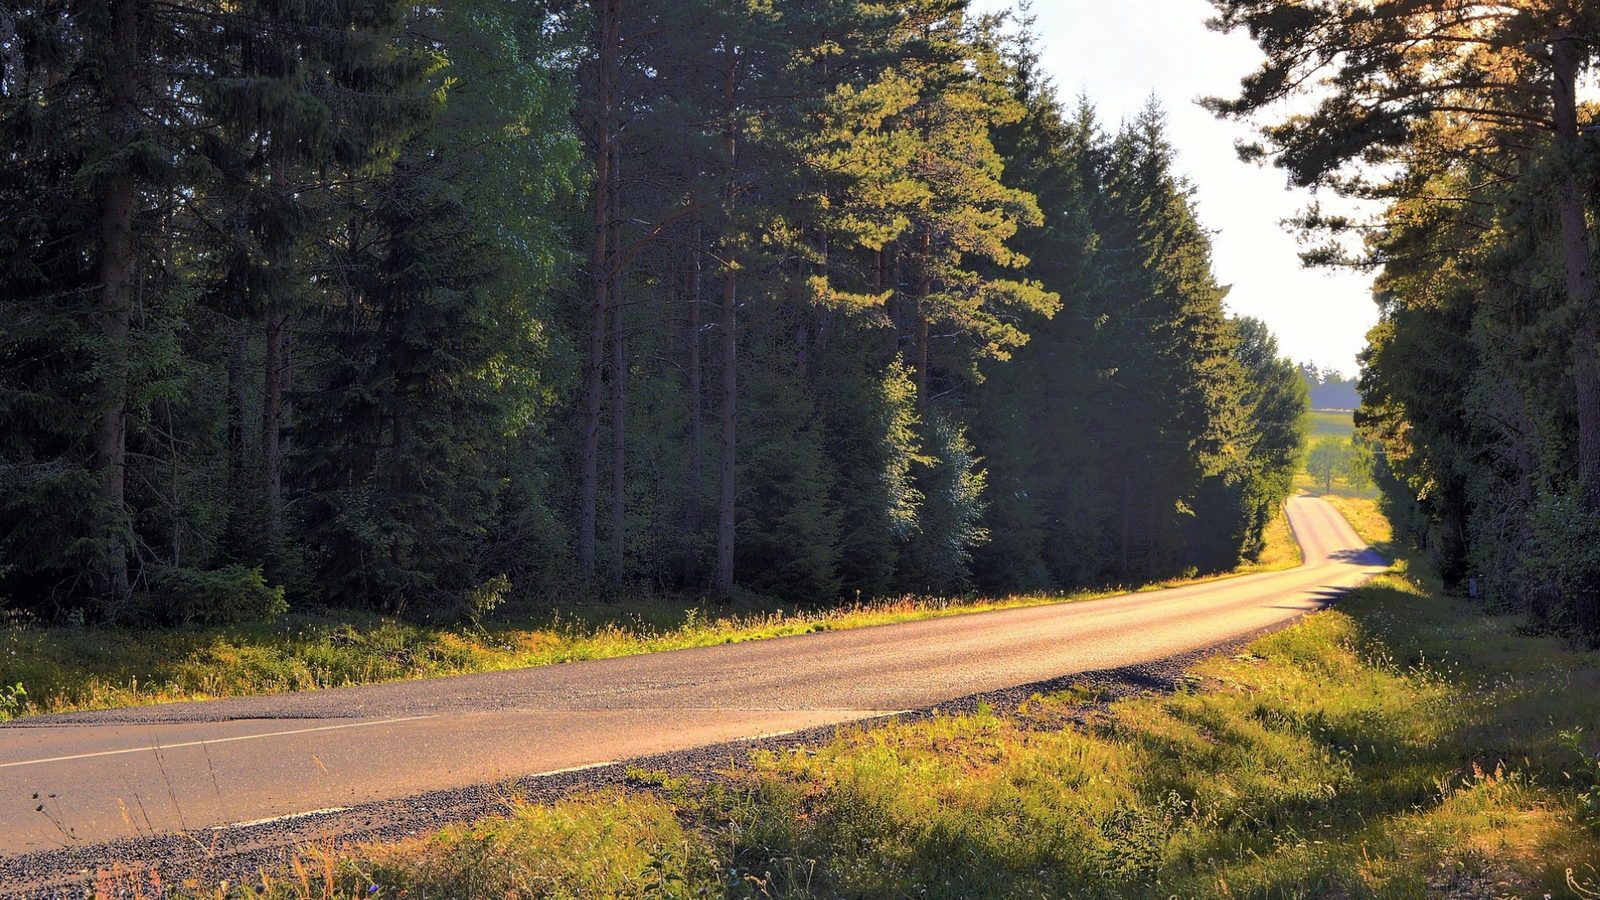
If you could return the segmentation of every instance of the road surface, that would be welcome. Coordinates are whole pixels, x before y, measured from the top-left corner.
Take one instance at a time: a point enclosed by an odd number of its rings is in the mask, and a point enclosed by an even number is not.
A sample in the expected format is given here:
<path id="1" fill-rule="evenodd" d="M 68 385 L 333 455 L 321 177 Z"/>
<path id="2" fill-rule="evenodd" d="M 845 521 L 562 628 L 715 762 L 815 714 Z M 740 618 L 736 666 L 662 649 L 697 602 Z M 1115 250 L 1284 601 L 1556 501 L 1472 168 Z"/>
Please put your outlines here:
<path id="1" fill-rule="evenodd" d="M 853 721 L 1076 673 L 1140 664 L 1223 643 L 1314 611 L 1385 568 L 1330 505 L 1306 496 L 1289 502 L 1289 517 L 1306 559 L 1299 568 L 1118 597 L 515 671 L 265 697 L 29 718 L 0 726 L 0 857 L 179 831 L 194 836 L 285 817 L 308 816 L 427 791 L 482 785 L 762 735 Z"/>

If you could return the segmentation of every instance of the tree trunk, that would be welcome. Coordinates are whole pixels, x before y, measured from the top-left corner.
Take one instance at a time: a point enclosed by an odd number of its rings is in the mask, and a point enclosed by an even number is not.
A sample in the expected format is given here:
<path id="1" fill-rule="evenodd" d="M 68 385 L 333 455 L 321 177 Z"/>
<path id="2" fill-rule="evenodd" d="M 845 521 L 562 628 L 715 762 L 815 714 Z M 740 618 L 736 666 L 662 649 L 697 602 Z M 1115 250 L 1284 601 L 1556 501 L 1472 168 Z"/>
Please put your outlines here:
<path id="1" fill-rule="evenodd" d="M 807 346 L 813 343 L 809 330 L 809 317 L 802 312 L 795 326 L 796 356 L 796 371 L 803 383 L 808 377 L 811 348 Z M 826 234 L 820 236 L 818 241 L 819 259 L 814 268 L 814 274 L 825 293 L 829 290 L 829 268 L 828 264 L 829 244 Z M 827 309 L 826 305 L 814 306 L 816 314 L 815 320 L 820 324 L 822 320 L 821 315 Z M 823 332 L 819 326 L 816 342 L 816 349 L 820 352 Z"/>
<path id="2" fill-rule="evenodd" d="M 1154 581 L 1157 571 L 1156 559 L 1157 545 L 1157 506 L 1153 503 L 1147 507 L 1146 532 L 1147 537 L 1146 554 L 1146 581 Z"/>
<path id="3" fill-rule="evenodd" d="M 719 470 L 719 495 L 718 538 L 715 586 L 720 593 L 731 592 L 734 580 L 735 492 L 736 438 L 737 408 L 736 275 L 730 261 L 724 272 L 721 325 L 722 375 L 721 447 Z"/>
<path id="4" fill-rule="evenodd" d="M 126 511 L 126 413 L 130 365 L 128 341 L 136 260 L 132 241 L 138 187 L 131 172 L 120 172 L 109 179 L 102 199 L 98 227 L 101 291 L 95 323 L 103 341 L 102 374 L 95 389 L 101 411 L 93 433 L 93 468 L 99 476 L 98 494 L 105 517 L 103 532 L 108 544 L 100 576 L 102 593 L 117 599 L 130 590 L 128 563 L 130 527 Z M 137 0 L 118 0 L 112 8 L 110 65 L 105 73 L 109 91 L 107 133 L 122 139 L 132 139 L 137 120 L 137 83 L 139 12 Z"/>
<path id="5" fill-rule="evenodd" d="M 128 339 L 131 320 L 132 285 L 135 265 L 132 237 L 135 185 L 131 175 L 120 175 L 112 179 L 103 202 L 100 226 L 102 296 L 97 321 L 104 344 L 103 373 L 96 387 L 101 410 L 94 434 L 94 467 L 100 477 L 99 498 L 108 518 L 105 529 L 108 544 L 102 576 L 104 592 L 118 598 L 129 591 L 128 554 L 128 523 L 125 502 L 126 462 L 126 409 L 129 375 Z"/>
<path id="6" fill-rule="evenodd" d="M 921 236 L 919 297 L 916 315 L 916 371 L 917 407 L 920 413 L 926 410 L 928 400 L 929 330 L 930 326 L 926 306 L 932 291 L 931 256 L 931 234 L 925 230 Z"/>
<path id="7" fill-rule="evenodd" d="M 1584 197 L 1576 173 L 1569 168 L 1559 183 L 1557 200 L 1567 284 L 1568 301 L 1573 311 L 1572 350 L 1579 438 L 1578 470 L 1585 508 L 1591 513 L 1600 512 L 1600 360 L 1597 361 L 1594 281 Z M 1579 142 L 1576 94 L 1578 55 L 1574 35 L 1562 32 L 1552 42 L 1553 81 L 1552 85 L 1557 143 L 1570 152 Z M 1578 631 L 1592 641 L 1600 635 L 1600 573 L 1589 573 L 1575 603 Z M 1564 161 L 1570 168 L 1574 160 Z"/>
<path id="8" fill-rule="evenodd" d="M 1119 578 L 1127 578 L 1130 566 L 1130 532 L 1131 498 L 1130 479 L 1128 475 L 1124 473 L 1122 481 L 1122 491 L 1120 541 L 1120 555 Z"/>
<path id="9" fill-rule="evenodd" d="M 595 169 L 593 204 L 592 295 L 591 326 L 585 372 L 585 389 L 587 404 L 581 465 L 580 514 L 577 552 L 580 571 L 587 577 L 593 577 L 596 559 L 599 439 L 603 404 L 606 314 L 610 280 L 609 231 L 610 206 L 609 202 L 613 70 L 616 58 L 612 0 L 595 0 L 596 18 L 596 40 L 599 59 L 595 82 L 597 95 Z"/>
<path id="10" fill-rule="evenodd" d="M 611 155 L 609 188 L 611 214 L 608 228 L 612 263 L 610 291 L 611 323 L 611 422 L 612 426 L 610 578 L 613 584 L 620 585 L 624 578 L 625 536 L 625 466 L 626 462 L 625 383 L 627 369 L 623 331 L 623 275 L 619 268 L 621 255 L 620 214 L 620 160 L 614 140 Z"/>
<path id="11" fill-rule="evenodd" d="M 722 366 L 722 427 L 719 470 L 718 536 L 715 587 L 721 594 L 731 592 L 734 582 L 734 562 L 736 513 L 735 502 L 736 497 L 737 355 L 736 276 L 732 213 L 736 200 L 734 179 L 737 149 L 733 117 L 736 86 L 736 64 L 731 47 L 725 46 L 724 57 L 727 64 L 724 85 L 724 105 L 723 140 L 726 205 L 729 214 L 723 246 L 724 262 L 721 326 Z"/>
<path id="12" fill-rule="evenodd" d="M 287 315 L 275 310 L 268 314 L 266 325 L 263 404 L 261 446 L 268 515 L 268 535 L 272 545 L 268 551 L 276 551 L 283 532 L 282 507 L 282 424 L 284 385 L 286 366 L 284 350 Z"/>
<path id="13" fill-rule="evenodd" d="M 696 574 L 696 563 L 693 545 L 700 532 L 703 460 L 701 338 L 702 264 L 701 248 L 702 226 L 697 220 L 693 227 L 693 244 L 690 256 L 688 287 L 687 389 L 690 402 L 688 491 L 685 506 L 685 535 L 689 542 L 683 561 L 683 579 L 686 586 L 693 586 Z"/>
<path id="14" fill-rule="evenodd" d="M 244 474 L 245 446 L 244 373 L 247 357 L 247 347 L 245 329 L 241 322 L 235 322 L 230 326 L 234 333 L 231 343 L 229 361 L 226 367 L 227 385 L 227 426 L 226 430 L 228 487 L 235 496 L 240 496 L 246 487 Z M 237 307 L 242 310 L 242 300 Z"/>

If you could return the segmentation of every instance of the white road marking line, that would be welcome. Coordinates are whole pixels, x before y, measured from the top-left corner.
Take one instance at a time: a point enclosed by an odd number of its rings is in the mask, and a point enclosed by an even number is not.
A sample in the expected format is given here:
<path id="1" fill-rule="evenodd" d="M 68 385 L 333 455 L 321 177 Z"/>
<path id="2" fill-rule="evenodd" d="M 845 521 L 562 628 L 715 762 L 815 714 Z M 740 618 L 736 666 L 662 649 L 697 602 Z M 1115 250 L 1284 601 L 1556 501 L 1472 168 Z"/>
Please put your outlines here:
<path id="1" fill-rule="evenodd" d="M 541 772 L 522 777 L 529 778 L 543 778 L 598 769 L 619 764 L 621 760 L 611 760 Z"/>
<path id="2" fill-rule="evenodd" d="M 247 828 L 276 823 L 339 813 L 347 811 L 349 807 L 336 807 L 270 817 L 249 821 L 217 826 L 213 826 L 208 830 L 219 831 Z"/>
<path id="3" fill-rule="evenodd" d="M 0 769 L 130 754 L 236 742 L 417 721 L 435 718 L 437 714 L 424 715 L 264 733 L 104 751 L 47 758 L 0 763 Z M 539 710 L 534 712 L 545 713 L 640 712 L 653 713 L 679 711 L 700 712 L 779 712 L 791 711 L 755 708 L 735 709 L 707 707 L 682 710 L 642 708 L 588 710 Z M 853 709 L 829 709 L 809 710 L 801 709 L 794 712 L 847 713 L 861 712 Z M 529 777 L 542 777 L 595 767 L 593 765 L 536 774 Z M 785 730 L 738 740 L 756 740 L 795 733 Z M 881 712 L 873 711 L 862 720 L 902 714 L 903 711 Z M 608 762 L 595 765 L 600 766 L 613 764 Z"/>
<path id="4" fill-rule="evenodd" d="M 361 722 L 211 739 L 96 752 L 48 758 L 0 763 L 0 769 L 24 766 L 147 752 L 244 741 L 383 725 L 423 720 L 437 717 L 432 714 L 365 722 Z"/>

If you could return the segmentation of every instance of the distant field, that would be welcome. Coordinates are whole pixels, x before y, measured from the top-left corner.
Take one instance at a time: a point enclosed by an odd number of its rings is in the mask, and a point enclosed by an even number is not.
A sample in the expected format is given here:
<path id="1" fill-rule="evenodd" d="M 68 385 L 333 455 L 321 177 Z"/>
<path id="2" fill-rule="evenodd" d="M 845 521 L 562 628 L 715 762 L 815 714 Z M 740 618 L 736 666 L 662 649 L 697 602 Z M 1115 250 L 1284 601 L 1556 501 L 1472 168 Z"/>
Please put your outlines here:
<path id="1" fill-rule="evenodd" d="M 1349 411 L 1312 411 L 1310 438 L 1313 441 L 1322 437 L 1335 436 L 1348 439 L 1354 432 L 1353 413 Z"/>
<path id="2" fill-rule="evenodd" d="M 1324 410 L 1311 412 L 1308 445 L 1329 437 L 1347 441 L 1354 435 L 1353 413 L 1349 411 L 1333 411 Z M 1373 498 L 1377 496 L 1376 487 L 1369 485 L 1363 490 L 1357 490 L 1345 476 L 1335 478 L 1332 494 L 1325 494 L 1322 483 L 1312 478 L 1303 467 L 1295 476 L 1294 486 L 1296 490 L 1320 496 Z"/>

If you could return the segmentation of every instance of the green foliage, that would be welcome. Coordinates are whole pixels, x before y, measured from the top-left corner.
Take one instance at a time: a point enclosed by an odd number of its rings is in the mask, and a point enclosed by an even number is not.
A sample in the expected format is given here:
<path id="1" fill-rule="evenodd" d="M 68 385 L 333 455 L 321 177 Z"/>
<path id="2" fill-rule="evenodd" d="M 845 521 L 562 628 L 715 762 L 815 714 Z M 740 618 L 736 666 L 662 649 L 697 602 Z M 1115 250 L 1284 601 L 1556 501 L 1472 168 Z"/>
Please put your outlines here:
<path id="1" fill-rule="evenodd" d="M 895 579 L 901 557 L 916 532 L 925 497 L 917 485 L 914 470 L 922 454 L 915 405 L 915 387 L 909 371 L 895 361 L 879 375 L 833 368 L 821 375 L 821 407 L 828 423 L 830 454 L 837 471 L 835 495 L 842 514 L 839 559 L 843 590 L 849 595 L 873 597 L 889 596 L 900 583 Z"/>
<path id="2" fill-rule="evenodd" d="M 1052 214 L 1039 229 L 1022 229 L 1018 245 L 1032 258 L 1027 271 L 1067 300 L 1063 311 L 1050 320 L 1027 320 L 1032 339 L 978 391 L 973 420 L 993 494 L 985 519 L 995 539 L 978 553 L 980 584 L 1006 590 L 1167 577 L 1192 568 L 1223 571 L 1260 552 L 1265 527 L 1288 492 L 1304 431 L 1304 390 L 1262 324 L 1227 321 L 1211 269 L 1209 240 L 1196 221 L 1187 186 L 1174 174 L 1161 111 L 1153 106 L 1112 136 L 1102 133 L 1086 103 L 1070 119 L 1038 72 L 1036 50 L 1024 41 L 1014 52 L 1013 88 L 1026 107 L 1024 118 L 1002 130 L 1002 150 L 1018 184 L 1036 192 Z"/>
<path id="3" fill-rule="evenodd" d="M 919 488 L 925 499 L 907 560 L 911 568 L 904 576 L 919 592 L 943 596 L 956 595 L 971 590 L 969 568 L 974 548 L 988 541 L 990 535 L 982 525 L 984 478 L 963 425 L 938 415 L 924 424 L 927 457 L 918 476 Z"/>
<path id="4" fill-rule="evenodd" d="M 1581 727 L 1560 732 L 1561 746 L 1570 751 L 1581 765 L 1575 780 L 1579 789 L 1576 795 L 1590 826 L 1600 826 L 1600 753 L 1591 752 L 1583 742 L 1583 729 Z"/>
<path id="5" fill-rule="evenodd" d="M 1234 354 L 1243 370 L 1245 386 L 1243 404 L 1248 411 L 1246 427 L 1241 435 L 1230 474 L 1238 493 L 1238 523 L 1232 540 L 1238 544 L 1239 553 L 1246 561 L 1258 561 L 1265 546 L 1265 530 L 1293 489 L 1293 481 L 1305 449 L 1308 429 L 1309 405 L 1305 387 L 1288 360 L 1279 356 L 1277 343 L 1264 324 L 1251 318 L 1232 319 L 1239 341 Z"/>
<path id="6" fill-rule="evenodd" d="M 1530 533 L 1522 568 L 1535 583 L 1553 588 L 1565 602 L 1564 608 L 1549 612 L 1569 623 L 1580 613 L 1576 608 L 1579 599 L 1593 591 L 1600 572 L 1600 514 L 1587 509 L 1577 492 L 1544 494 L 1528 513 Z"/>
<path id="7" fill-rule="evenodd" d="M 463 591 L 460 598 L 461 615 L 476 626 L 481 627 L 483 620 L 505 604 L 507 596 L 512 586 L 509 578 L 502 573 L 481 585 Z"/>
<path id="8" fill-rule="evenodd" d="M 1370 489 L 1372 482 L 1373 460 L 1371 449 L 1364 441 L 1353 439 L 1345 463 L 1343 473 L 1354 490 L 1361 494 Z"/>
<path id="9" fill-rule="evenodd" d="M 1322 438 L 1312 445 L 1306 460 L 1306 472 L 1323 483 L 1325 493 L 1332 493 L 1333 478 L 1348 468 L 1351 455 L 1349 444 L 1336 438 Z"/>
<path id="10" fill-rule="evenodd" d="M 205 571 L 186 568 L 159 566 L 148 571 L 149 588 L 134 595 L 128 609 L 120 617 L 140 626 L 222 625 L 270 621 L 288 610 L 283 588 L 268 585 L 260 569 L 248 569 L 240 565 L 230 565 L 220 569 Z"/>
<path id="11" fill-rule="evenodd" d="M 743 584 L 754 590 L 791 602 L 825 602 L 835 599 L 839 591 L 840 513 L 829 501 L 832 488 L 822 433 L 810 399 L 780 374 L 768 372 L 757 377 L 747 390 L 748 401 L 772 419 L 772 424 L 746 452 L 742 482 L 749 493 L 740 521 L 747 534 L 737 547 L 740 566 L 747 574 Z"/>
<path id="12" fill-rule="evenodd" d="M 1370 8 L 1334 2 L 1285 3 L 1280 0 L 1215 0 L 1217 30 L 1247 30 L 1265 57 L 1235 97 L 1206 101 L 1220 115 L 1255 119 L 1264 142 L 1245 155 L 1270 158 L 1298 184 L 1328 187 L 1345 196 L 1377 201 L 1382 211 L 1364 221 L 1311 208 L 1299 220 L 1313 246 L 1304 256 L 1314 264 L 1358 263 L 1374 268 L 1380 317 L 1361 363 L 1358 455 L 1371 447 L 1371 472 L 1402 539 L 1425 553 L 1451 586 L 1478 585 L 1490 603 L 1525 610 L 1534 626 L 1573 628 L 1589 641 L 1600 640 L 1600 569 L 1584 575 L 1576 544 L 1600 500 L 1600 369 L 1595 366 L 1594 265 L 1595 145 L 1582 137 L 1593 127 L 1594 108 L 1576 100 L 1584 73 L 1593 65 L 1599 22 L 1588 7 L 1538 2 L 1460 18 L 1441 0 L 1374 3 Z M 1558 526 L 1550 516 L 1553 504 L 1578 519 Z M 1361 488 L 1368 468 L 1357 459 L 1348 473 Z M 1320 388 L 1339 381 L 1310 369 L 1306 373 Z M 1297 109 L 1290 115 L 1278 104 L 1291 96 Z M 1576 505 L 1551 497 L 1581 497 Z"/>
<path id="13" fill-rule="evenodd" d="M 1040 72 L 1040 49 L 1016 18 L 942 0 L 887 5 L 853 1 L 509 6 L 500 0 L 304 7 L 252 1 L 223 10 L 135 1 L 141 59 L 120 56 L 106 5 L 50 0 L 18 11 L 0 99 L 0 453 L 0 597 L 48 618 L 198 623 L 266 616 L 275 589 L 298 609 L 326 604 L 479 625 L 497 604 L 593 592 L 576 559 L 590 534 L 617 539 L 616 588 L 696 592 L 731 558 L 738 590 L 805 605 L 980 588 L 1015 592 L 1148 580 L 1252 557 L 1279 495 L 1284 436 L 1277 370 L 1224 314 L 1209 246 L 1156 107 L 1108 135 L 1086 105 L 1064 110 Z M 127 255 L 103 225 L 133 207 Z M 614 55 L 606 40 L 650 33 Z"/>
<path id="14" fill-rule="evenodd" d="M 27 692 L 22 682 L 19 681 L 9 686 L 0 685 L 0 721 L 16 718 L 25 712 L 28 706 Z"/>

